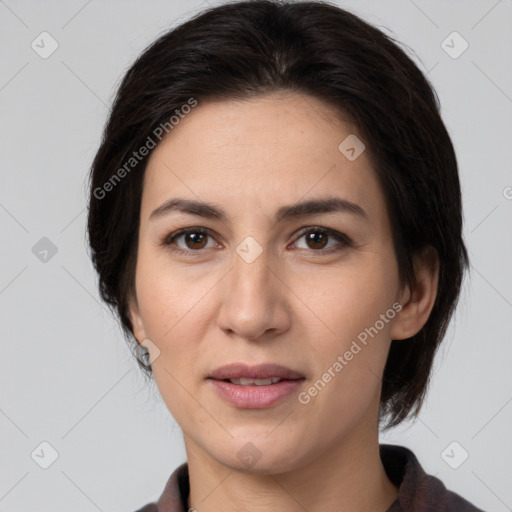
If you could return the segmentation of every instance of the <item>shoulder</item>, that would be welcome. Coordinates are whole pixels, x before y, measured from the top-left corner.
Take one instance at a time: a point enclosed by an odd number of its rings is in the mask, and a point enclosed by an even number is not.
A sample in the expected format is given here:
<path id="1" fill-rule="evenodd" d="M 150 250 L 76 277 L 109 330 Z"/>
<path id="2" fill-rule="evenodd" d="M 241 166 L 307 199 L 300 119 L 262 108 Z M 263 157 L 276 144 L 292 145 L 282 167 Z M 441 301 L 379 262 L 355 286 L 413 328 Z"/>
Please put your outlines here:
<path id="1" fill-rule="evenodd" d="M 134 512 L 186 512 L 189 492 L 188 463 L 184 463 L 175 469 L 169 478 L 161 495 L 156 502 L 151 502 Z"/>
<path id="2" fill-rule="evenodd" d="M 158 512 L 157 504 L 153 502 L 154 503 L 150 503 L 139 509 L 134 512 Z"/>
<path id="3" fill-rule="evenodd" d="M 389 478 L 399 489 L 398 498 L 387 512 L 414 512 L 420 510 L 426 512 L 484 512 L 458 494 L 447 489 L 441 480 L 426 473 L 413 452 L 407 448 L 400 445 L 380 445 L 380 453 L 382 461 Z"/>

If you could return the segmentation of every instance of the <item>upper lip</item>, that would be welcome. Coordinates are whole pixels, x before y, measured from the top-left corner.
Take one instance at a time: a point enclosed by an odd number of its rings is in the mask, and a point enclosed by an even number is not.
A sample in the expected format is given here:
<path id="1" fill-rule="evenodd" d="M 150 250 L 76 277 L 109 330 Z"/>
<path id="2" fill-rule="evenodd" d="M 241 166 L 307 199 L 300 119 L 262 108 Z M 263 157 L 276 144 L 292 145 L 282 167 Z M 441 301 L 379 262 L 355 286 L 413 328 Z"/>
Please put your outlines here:
<path id="1" fill-rule="evenodd" d="M 305 377 L 301 374 L 282 365 L 267 363 L 251 366 L 244 363 L 232 363 L 215 369 L 208 377 L 217 380 L 235 379 L 239 378 L 264 379 L 274 377 L 278 377 L 282 379 L 300 379 Z"/>

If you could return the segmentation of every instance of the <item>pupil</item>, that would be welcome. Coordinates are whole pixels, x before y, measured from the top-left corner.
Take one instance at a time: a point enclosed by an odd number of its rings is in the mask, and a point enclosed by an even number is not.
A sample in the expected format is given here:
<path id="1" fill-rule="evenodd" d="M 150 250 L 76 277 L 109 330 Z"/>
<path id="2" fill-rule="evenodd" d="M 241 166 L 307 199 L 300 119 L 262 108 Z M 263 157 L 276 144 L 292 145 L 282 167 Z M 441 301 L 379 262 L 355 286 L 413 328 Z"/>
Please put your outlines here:
<path id="1" fill-rule="evenodd" d="M 320 244 L 320 248 L 321 248 L 325 247 L 326 237 L 324 233 L 310 233 L 308 236 L 308 240 L 312 242 L 314 243 L 312 244 Z M 323 241 L 324 243 L 321 242 Z M 317 248 L 319 247 L 314 247 Z"/>
<path id="2" fill-rule="evenodd" d="M 190 237 L 188 238 L 191 242 L 193 246 L 193 244 L 199 244 L 202 248 L 201 241 L 205 242 L 204 241 L 204 235 L 200 233 L 190 233 L 186 236 Z M 200 240 L 202 236 L 203 240 Z M 192 248 L 196 248 L 198 247 L 194 247 Z"/>

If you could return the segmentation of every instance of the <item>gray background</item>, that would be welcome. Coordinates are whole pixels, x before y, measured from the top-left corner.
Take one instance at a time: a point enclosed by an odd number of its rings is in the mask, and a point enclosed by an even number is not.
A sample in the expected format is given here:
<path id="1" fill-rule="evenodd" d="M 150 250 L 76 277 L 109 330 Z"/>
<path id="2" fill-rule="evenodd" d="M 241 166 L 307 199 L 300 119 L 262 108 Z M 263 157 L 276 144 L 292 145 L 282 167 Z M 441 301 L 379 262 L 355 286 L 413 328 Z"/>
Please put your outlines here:
<path id="1" fill-rule="evenodd" d="M 95 276 L 85 248 L 86 179 L 117 84 L 135 56 L 160 34 L 208 5 L 198 1 L 44 1 L 0 0 L 0 108 L 1 172 L 0 205 L 1 239 L 0 298 L 2 351 L 0 361 L 0 511 L 131 511 L 159 496 L 171 471 L 186 458 L 180 433 L 153 386 L 146 387 L 115 322 L 98 300 Z M 512 510 L 511 430 L 512 398 L 510 323 L 512 308 L 511 236 L 512 200 L 511 142 L 512 132 L 512 0 L 455 1 L 398 0 L 386 1 L 338 1 L 414 49 L 416 61 L 429 75 L 440 96 L 444 118 L 458 152 L 465 207 L 465 235 L 472 262 L 472 276 L 465 282 L 460 306 L 436 362 L 434 380 L 420 418 L 383 436 L 381 440 L 411 447 L 428 473 L 436 475 L 449 487 L 482 508 L 498 512 Z M 58 49 L 44 60 L 30 45 L 45 30 L 58 42 Z M 455 30 L 470 44 L 457 59 L 447 54 L 441 43 Z M 48 470 L 39 467 L 51 452 L 39 446 L 45 440 L 60 454 Z M 452 53 L 462 50 L 462 39 L 447 39 Z M 51 240 L 58 252 L 41 253 L 48 241 L 39 242 L 44 236 Z M 464 450 L 470 455 L 456 470 L 449 466 L 460 461 Z"/>

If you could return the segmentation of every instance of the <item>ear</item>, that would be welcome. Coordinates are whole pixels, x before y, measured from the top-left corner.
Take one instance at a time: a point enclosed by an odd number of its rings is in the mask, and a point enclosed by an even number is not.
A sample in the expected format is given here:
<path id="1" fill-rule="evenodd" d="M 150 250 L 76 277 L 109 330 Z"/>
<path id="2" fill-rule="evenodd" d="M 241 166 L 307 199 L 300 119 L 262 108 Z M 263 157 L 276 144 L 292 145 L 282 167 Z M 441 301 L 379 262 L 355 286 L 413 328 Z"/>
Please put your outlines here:
<path id="1" fill-rule="evenodd" d="M 128 312 L 132 326 L 132 329 L 135 337 L 139 344 L 147 338 L 145 330 L 141 316 L 139 310 L 137 299 L 132 293 L 128 300 Z"/>
<path id="2" fill-rule="evenodd" d="M 432 246 L 426 248 L 414 258 L 414 285 L 411 287 L 407 286 L 402 291 L 399 302 L 403 307 L 396 316 L 391 333 L 391 339 L 396 340 L 409 338 L 418 333 L 427 321 L 432 309 L 437 295 L 439 271 L 439 261 L 437 252 Z"/>

